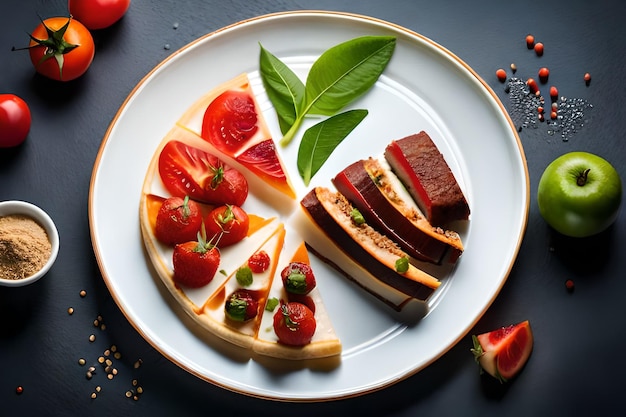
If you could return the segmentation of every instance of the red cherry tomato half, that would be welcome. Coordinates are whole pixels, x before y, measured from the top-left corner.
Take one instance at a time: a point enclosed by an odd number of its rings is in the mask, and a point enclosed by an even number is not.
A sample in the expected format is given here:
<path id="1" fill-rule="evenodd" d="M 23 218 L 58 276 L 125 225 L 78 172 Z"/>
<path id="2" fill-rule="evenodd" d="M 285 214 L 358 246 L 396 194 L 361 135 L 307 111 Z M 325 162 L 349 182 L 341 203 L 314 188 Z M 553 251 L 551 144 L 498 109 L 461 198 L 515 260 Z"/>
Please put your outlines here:
<path id="1" fill-rule="evenodd" d="M 228 90 L 220 95 L 208 106 L 203 119 L 202 132 L 201 136 L 207 140 L 219 149 L 230 154 L 234 154 L 255 134 L 258 129 L 257 123 L 258 119 L 254 99 L 246 92 L 240 91 Z"/>
<path id="2" fill-rule="evenodd" d="M 159 173 L 165 187 L 172 196 L 183 197 L 187 195 L 192 199 L 210 204 L 227 204 L 241 206 L 247 198 L 248 192 L 248 183 L 244 176 L 237 170 L 227 165 L 215 156 L 195 147 L 189 146 L 179 141 L 173 140 L 165 145 L 159 157 Z"/>
<path id="3" fill-rule="evenodd" d="M 19 97 L 12 94 L 0 94 L 0 147 L 4 148 L 17 146 L 25 140 L 29 132 L 31 124 L 31 115 L 30 110 L 26 102 Z"/>
<path id="4" fill-rule="evenodd" d="M 73 17 L 82 23 L 88 28 L 92 30 L 105 28 L 111 26 L 124 16 L 130 5 L 130 0 L 69 0 L 68 5 L 70 13 Z"/>
<path id="5" fill-rule="evenodd" d="M 53 17 L 44 20 L 33 30 L 29 48 L 31 61 L 37 72 L 49 78 L 60 81 L 69 81 L 77 78 L 84 74 L 90 66 L 93 60 L 95 52 L 95 47 L 93 39 L 88 29 L 80 22 L 71 18 L 63 17 Z M 49 36 L 48 30 L 55 32 L 57 36 Z"/>

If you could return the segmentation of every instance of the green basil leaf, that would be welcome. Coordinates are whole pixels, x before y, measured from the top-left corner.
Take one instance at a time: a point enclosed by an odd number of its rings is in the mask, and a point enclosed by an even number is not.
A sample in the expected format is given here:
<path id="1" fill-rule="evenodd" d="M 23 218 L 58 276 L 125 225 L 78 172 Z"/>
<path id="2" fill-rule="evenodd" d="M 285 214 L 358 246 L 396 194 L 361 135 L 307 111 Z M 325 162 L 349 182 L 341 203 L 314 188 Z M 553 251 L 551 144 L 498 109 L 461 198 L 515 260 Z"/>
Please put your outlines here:
<path id="1" fill-rule="evenodd" d="M 261 44 L 260 63 L 260 73 L 267 94 L 273 104 L 277 114 L 281 133 L 285 134 L 294 123 L 299 114 L 299 110 L 303 104 L 305 87 L 302 82 L 292 70 L 279 59 L 268 51 Z"/>
<path id="2" fill-rule="evenodd" d="M 396 42 L 396 38 L 392 36 L 363 36 L 339 44 L 325 51 L 314 63 L 307 76 L 305 91 L 305 114 L 311 114 L 332 115 L 363 94 L 371 88 L 385 69 L 393 54 Z"/>
<path id="3" fill-rule="evenodd" d="M 304 181 L 307 186 L 312 178 L 326 161 L 334 150 L 348 135 L 367 115 L 369 111 L 357 109 L 344 112 L 331 117 L 307 129 L 302 138 L 298 151 L 297 164 L 299 172 Z"/>

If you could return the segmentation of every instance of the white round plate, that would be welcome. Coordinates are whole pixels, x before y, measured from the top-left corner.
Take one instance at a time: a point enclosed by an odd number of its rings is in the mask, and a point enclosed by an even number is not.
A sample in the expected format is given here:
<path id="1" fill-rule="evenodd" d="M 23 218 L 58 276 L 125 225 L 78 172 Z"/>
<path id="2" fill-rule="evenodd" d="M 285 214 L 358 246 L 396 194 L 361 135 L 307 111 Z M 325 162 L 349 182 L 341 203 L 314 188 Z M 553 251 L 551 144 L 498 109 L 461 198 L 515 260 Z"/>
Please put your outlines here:
<path id="1" fill-rule="evenodd" d="M 529 202 L 529 178 L 522 146 L 509 116 L 491 89 L 464 63 L 445 48 L 409 30 L 374 18 L 341 13 L 308 11 L 273 14 L 241 22 L 202 37 L 173 54 L 147 75 L 128 96 L 105 135 L 93 171 L 89 200 L 89 214 L 93 247 L 104 279 L 117 304 L 137 331 L 164 356 L 194 375 L 228 389 L 256 397 L 294 401 L 317 401 L 354 396 L 381 389 L 423 369 L 441 356 L 468 333 L 499 293 L 517 256 L 527 222 Z M 443 284 L 429 301 L 430 311 L 416 326 L 402 325 L 390 309 L 323 264 L 317 266 L 319 287 L 344 349 L 337 363 L 320 370 L 309 364 L 284 363 L 254 358 L 202 335 L 186 318 L 154 273 L 141 240 L 138 208 L 144 177 L 156 147 L 183 112 L 199 97 L 224 81 L 247 71 L 252 80 L 260 80 L 258 71 L 259 43 L 304 76 L 317 55 L 336 44 L 363 35 L 396 35 L 397 45 L 392 60 L 375 87 L 351 107 L 369 109 L 369 115 L 339 148 L 314 178 L 311 186 L 325 183 L 348 164 L 362 158 L 380 155 L 388 142 L 422 130 L 429 133 L 446 158 L 466 194 L 472 212 L 468 226 L 461 231 L 466 249 L 455 269 L 442 278 Z M 281 150 L 300 198 L 305 190 L 296 169 L 297 142 Z M 274 111 L 257 84 L 257 98 L 264 104 L 264 114 L 277 141 L 280 137 Z"/>

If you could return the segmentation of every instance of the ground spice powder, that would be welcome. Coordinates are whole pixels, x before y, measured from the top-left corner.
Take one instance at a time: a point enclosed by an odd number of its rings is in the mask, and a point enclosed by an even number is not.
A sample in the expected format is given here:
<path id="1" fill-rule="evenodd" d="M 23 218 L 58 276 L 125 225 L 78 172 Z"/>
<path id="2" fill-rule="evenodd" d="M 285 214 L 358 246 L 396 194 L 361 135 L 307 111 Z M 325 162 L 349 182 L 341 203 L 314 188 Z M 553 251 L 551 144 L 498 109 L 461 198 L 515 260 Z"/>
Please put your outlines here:
<path id="1" fill-rule="evenodd" d="M 28 216 L 20 215 L 0 216 L 0 278 L 12 280 L 22 279 L 31 276 L 43 267 L 51 255 L 51 244 L 48 235 L 41 225 Z"/>

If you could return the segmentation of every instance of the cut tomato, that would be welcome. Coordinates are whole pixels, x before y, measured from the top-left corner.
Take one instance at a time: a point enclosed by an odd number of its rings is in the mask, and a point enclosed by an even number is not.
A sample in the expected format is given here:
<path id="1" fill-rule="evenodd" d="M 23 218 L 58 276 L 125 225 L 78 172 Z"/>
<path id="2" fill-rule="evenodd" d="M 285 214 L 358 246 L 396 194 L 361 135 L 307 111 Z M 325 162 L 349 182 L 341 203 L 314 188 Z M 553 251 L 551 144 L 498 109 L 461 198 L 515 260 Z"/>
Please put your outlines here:
<path id="1" fill-rule="evenodd" d="M 200 135 L 220 150 L 228 154 L 233 155 L 237 153 L 254 135 L 258 129 L 257 123 L 258 119 L 254 100 L 248 91 L 231 90 L 227 90 L 216 98 L 208 107 L 203 118 L 202 131 Z"/>
<path id="2" fill-rule="evenodd" d="M 246 74 L 241 75 L 220 85 L 202 97 L 188 109 L 178 121 L 178 125 L 183 127 L 197 134 L 214 147 L 216 152 L 235 159 L 257 176 L 273 187 L 291 198 L 296 197 L 283 164 L 280 158 L 270 132 Z"/>
<path id="3" fill-rule="evenodd" d="M 159 173 L 164 186 L 172 196 L 184 197 L 186 195 L 195 200 L 212 204 L 228 204 L 241 206 L 247 198 L 248 192 L 247 180 L 239 171 L 227 165 L 217 157 L 202 150 L 176 140 L 172 140 L 164 146 L 159 157 Z"/>
<path id="4" fill-rule="evenodd" d="M 474 348 L 472 350 L 476 360 L 486 372 L 503 382 L 515 376 L 523 367 L 530 356 L 533 346 L 533 336 L 529 321 L 525 321 L 517 324 L 512 325 L 481 334 L 473 337 Z"/>
<path id="5" fill-rule="evenodd" d="M 295 195 L 284 171 L 280 160 L 276 151 L 275 145 L 272 139 L 267 139 L 248 149 L 235 159 L 258 176 L 278 190 L 293 198 Z"/>

